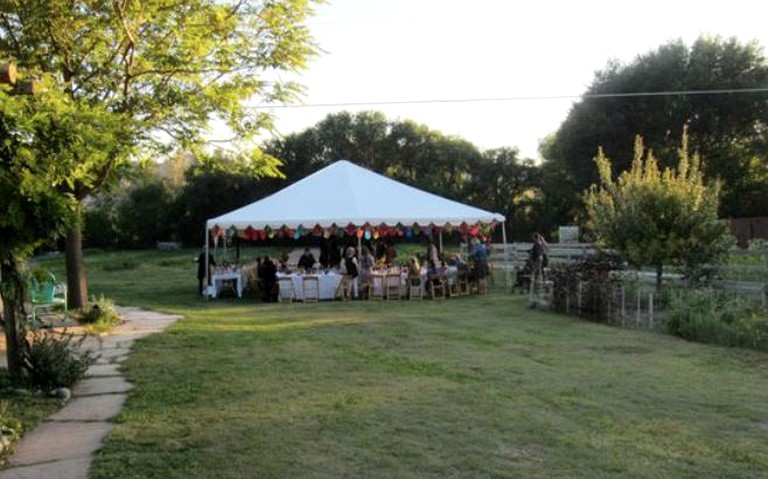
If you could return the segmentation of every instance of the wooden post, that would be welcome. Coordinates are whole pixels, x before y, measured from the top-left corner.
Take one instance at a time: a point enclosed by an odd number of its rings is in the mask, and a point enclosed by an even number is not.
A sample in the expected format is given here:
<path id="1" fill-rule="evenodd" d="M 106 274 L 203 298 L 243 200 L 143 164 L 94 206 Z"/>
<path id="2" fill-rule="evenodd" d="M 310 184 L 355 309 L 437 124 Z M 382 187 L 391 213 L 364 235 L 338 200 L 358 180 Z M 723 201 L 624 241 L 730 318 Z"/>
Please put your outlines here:
<path id="1" fill-rule="evenodd" d="M 0 65 L 0 83 L 5 84 L 13 85 L 16 83 L 17 75 L 16 66 L 12 63 L 4 63 Z"/>
<path id="2" fill-rule="evenodd" d="M 649 329 L 653 329 L 654 314 L 654 310 L 653 297 L 654 297 L 653 292 L 649 292 Z"/>
<path id="3" fill-rule="evenodd" d="M 582 300 L 583 288 L 583 284 L 580 280 L 577 284 L 577 301 L 578 311 L 580 315 L 582 311 Z"/>
<path id="4" fill-rule="evenodd" d="M 625 287 L 622 283 L 621 290 L 621 322 L 623 328 L 625 325 L 626 313 L 625 292 Z"/>

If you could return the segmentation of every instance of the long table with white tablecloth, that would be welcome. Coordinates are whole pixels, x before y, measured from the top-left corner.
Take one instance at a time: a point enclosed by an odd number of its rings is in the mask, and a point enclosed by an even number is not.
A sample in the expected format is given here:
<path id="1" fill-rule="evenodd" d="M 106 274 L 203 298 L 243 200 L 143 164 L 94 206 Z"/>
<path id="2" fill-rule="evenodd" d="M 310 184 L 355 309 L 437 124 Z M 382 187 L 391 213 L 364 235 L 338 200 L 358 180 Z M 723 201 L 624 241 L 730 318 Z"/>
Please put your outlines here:
<path id="1" fill-rule="evenodd" d="M 335 296 L 338 287 L 342 279 L 342 275 L 331 272 L 327 273 L 322 273 L 315 275 L 318 279 L 319 287 L 319 300 L 333 300 Z M 290 277 L 292 281 L 294 289 L 294 296 L 296 300 L 301 301 L 304 299 L 304 276 L 299 274 L 278 274 L 278 278 L 285 277 Z"/>
<path id="2" fill-rule="evenodd" d="M 236 270 L 215 272 L 211 277 L 212 285 L 209 289 L 209 295 L 213 298 L 217 298 L 223 289 L 225 284 L 230 281 L 232 282 L 238 297 L 241 298 L 246 282 L 245 276 L 242 270 Z"/>

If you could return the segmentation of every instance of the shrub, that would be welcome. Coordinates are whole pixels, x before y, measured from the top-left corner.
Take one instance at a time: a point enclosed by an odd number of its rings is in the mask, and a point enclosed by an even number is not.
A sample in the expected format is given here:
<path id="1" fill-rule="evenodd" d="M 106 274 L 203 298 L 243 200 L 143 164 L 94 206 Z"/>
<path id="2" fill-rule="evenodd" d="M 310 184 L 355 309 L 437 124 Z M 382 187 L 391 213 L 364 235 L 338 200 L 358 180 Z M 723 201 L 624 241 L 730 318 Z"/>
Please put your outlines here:
<path id="1" fill-rule="evenodd" d="M 604 253 L 600 253 L 586 257 L 579 262 L 556 265 L 550 269 L 548 275 L 553 284 L 553 296 L 552 305 L 554 310 L 564 313 L 573 313 L 603 322 L 608 320 L 608 306 L 611 300 L 615 285 L 615 279 L 611 273 L 622 268 L 620 258 L 616 255 Z M 581 294 L 580 309 L 576 310 L 579 302 L 576 298 Z"/>
<path id="2" fill-rule="evenodd" d="M 113 301 L 101 295 L 100 297 L 92 297 L 92 301 L 88 307 L 81 311 L 77 319 L 80 323 L 92 326 L 92 332 L 102 332 L 107 331 L 120 322 L 122 318 L 115 309 Z"/>
<path id="3" fill-rule="evenodd" d="M 20 421 L 12 416 L 9 412 L 9 403 L 6 401 L 0 401 L 0 434 L 9 440 L 14 441 L 19 439 L 22 431 L 22 425 Z"/>
<path id="4" fill-rule="evenodd" d="M 80 347 L 86 336 L 75 339 L 74 335 L 66 331 L 62 333 L 39 331 L 33 333 L 30 341 L 27 360 L 29 373 L 29 382 L 32 387 L 48 390 L 60 387 L 70 387 L 85 376 L 87 369 L 97 360 L 90 351 L 81 351 Z"/>
<path id="5" fill-rule="evenodd" d="M 707 289 L 683 291 L 672 297 L 665 324 L 667 330 L 672 334 L 692 341 L 768 351 L 768 314 L 750 301 L 722 292 L 718 292 Z"/>

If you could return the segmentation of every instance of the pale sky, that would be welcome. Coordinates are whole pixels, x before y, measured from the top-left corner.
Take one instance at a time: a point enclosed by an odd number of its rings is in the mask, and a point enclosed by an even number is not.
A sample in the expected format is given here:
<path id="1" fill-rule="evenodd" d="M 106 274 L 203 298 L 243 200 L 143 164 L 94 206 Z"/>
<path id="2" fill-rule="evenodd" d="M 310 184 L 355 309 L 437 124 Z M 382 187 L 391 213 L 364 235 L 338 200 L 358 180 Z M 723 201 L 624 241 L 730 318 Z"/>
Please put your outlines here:
<path id="1" fill-rule="evenodd" d="M 585 0 L 543 0 L 523 2 L 508 0 L 333 0 L 317 8 L 317 15 L 308 22 L 318 44 L 325 51 L 296 79 L 307 88 L 304 105 L 366 103 L 370 105 L 274 109 L 281 134 L 303 131 L 333 112 L 369 110 L 382 111 L 389 119 L 412 120 L 448 135 L 460 136 L 481 148 L 518 147 L 523 157 L 538 158 L 538 141 L 558 129 L 576 98 L 534 99 L 530 97 L 581 95 L 593 79 L 595 71 L 603 69 L 611 58 L 627 62 L 679 37 L 689 45 L 701 34 L 736 37 L 742 42 L 755 40 L 768 49 L 768 3 L 763 0 L 697 1 L 674 0 L 637 2 Z M 487 99 L 495 98 L 530 98 L 522 100 L 381 105 L 376 102 Z"/>

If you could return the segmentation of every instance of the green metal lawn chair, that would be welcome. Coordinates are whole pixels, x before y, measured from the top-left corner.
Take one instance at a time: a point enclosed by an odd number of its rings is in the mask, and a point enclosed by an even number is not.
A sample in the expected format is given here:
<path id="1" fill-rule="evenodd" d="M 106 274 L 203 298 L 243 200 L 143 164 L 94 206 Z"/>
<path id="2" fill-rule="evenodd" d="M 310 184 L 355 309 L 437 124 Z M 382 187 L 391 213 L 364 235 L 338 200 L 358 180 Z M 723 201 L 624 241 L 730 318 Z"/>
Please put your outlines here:
<path id="1" fill-rule="evenodd" d="M 67 306 L 67 289 L 65 284 L 57 282 L 53 273 L 48 272 L 47 277 L 44 282 L 40 282 L 37 278 L 32 278 L 30 284 L 29 290 L 31 309 L 31 313 L 30 318 L 33 324 L 37 324 L 40 313 L 59 309 L 63 310 L 65 317 L 68 313 Z"/>

